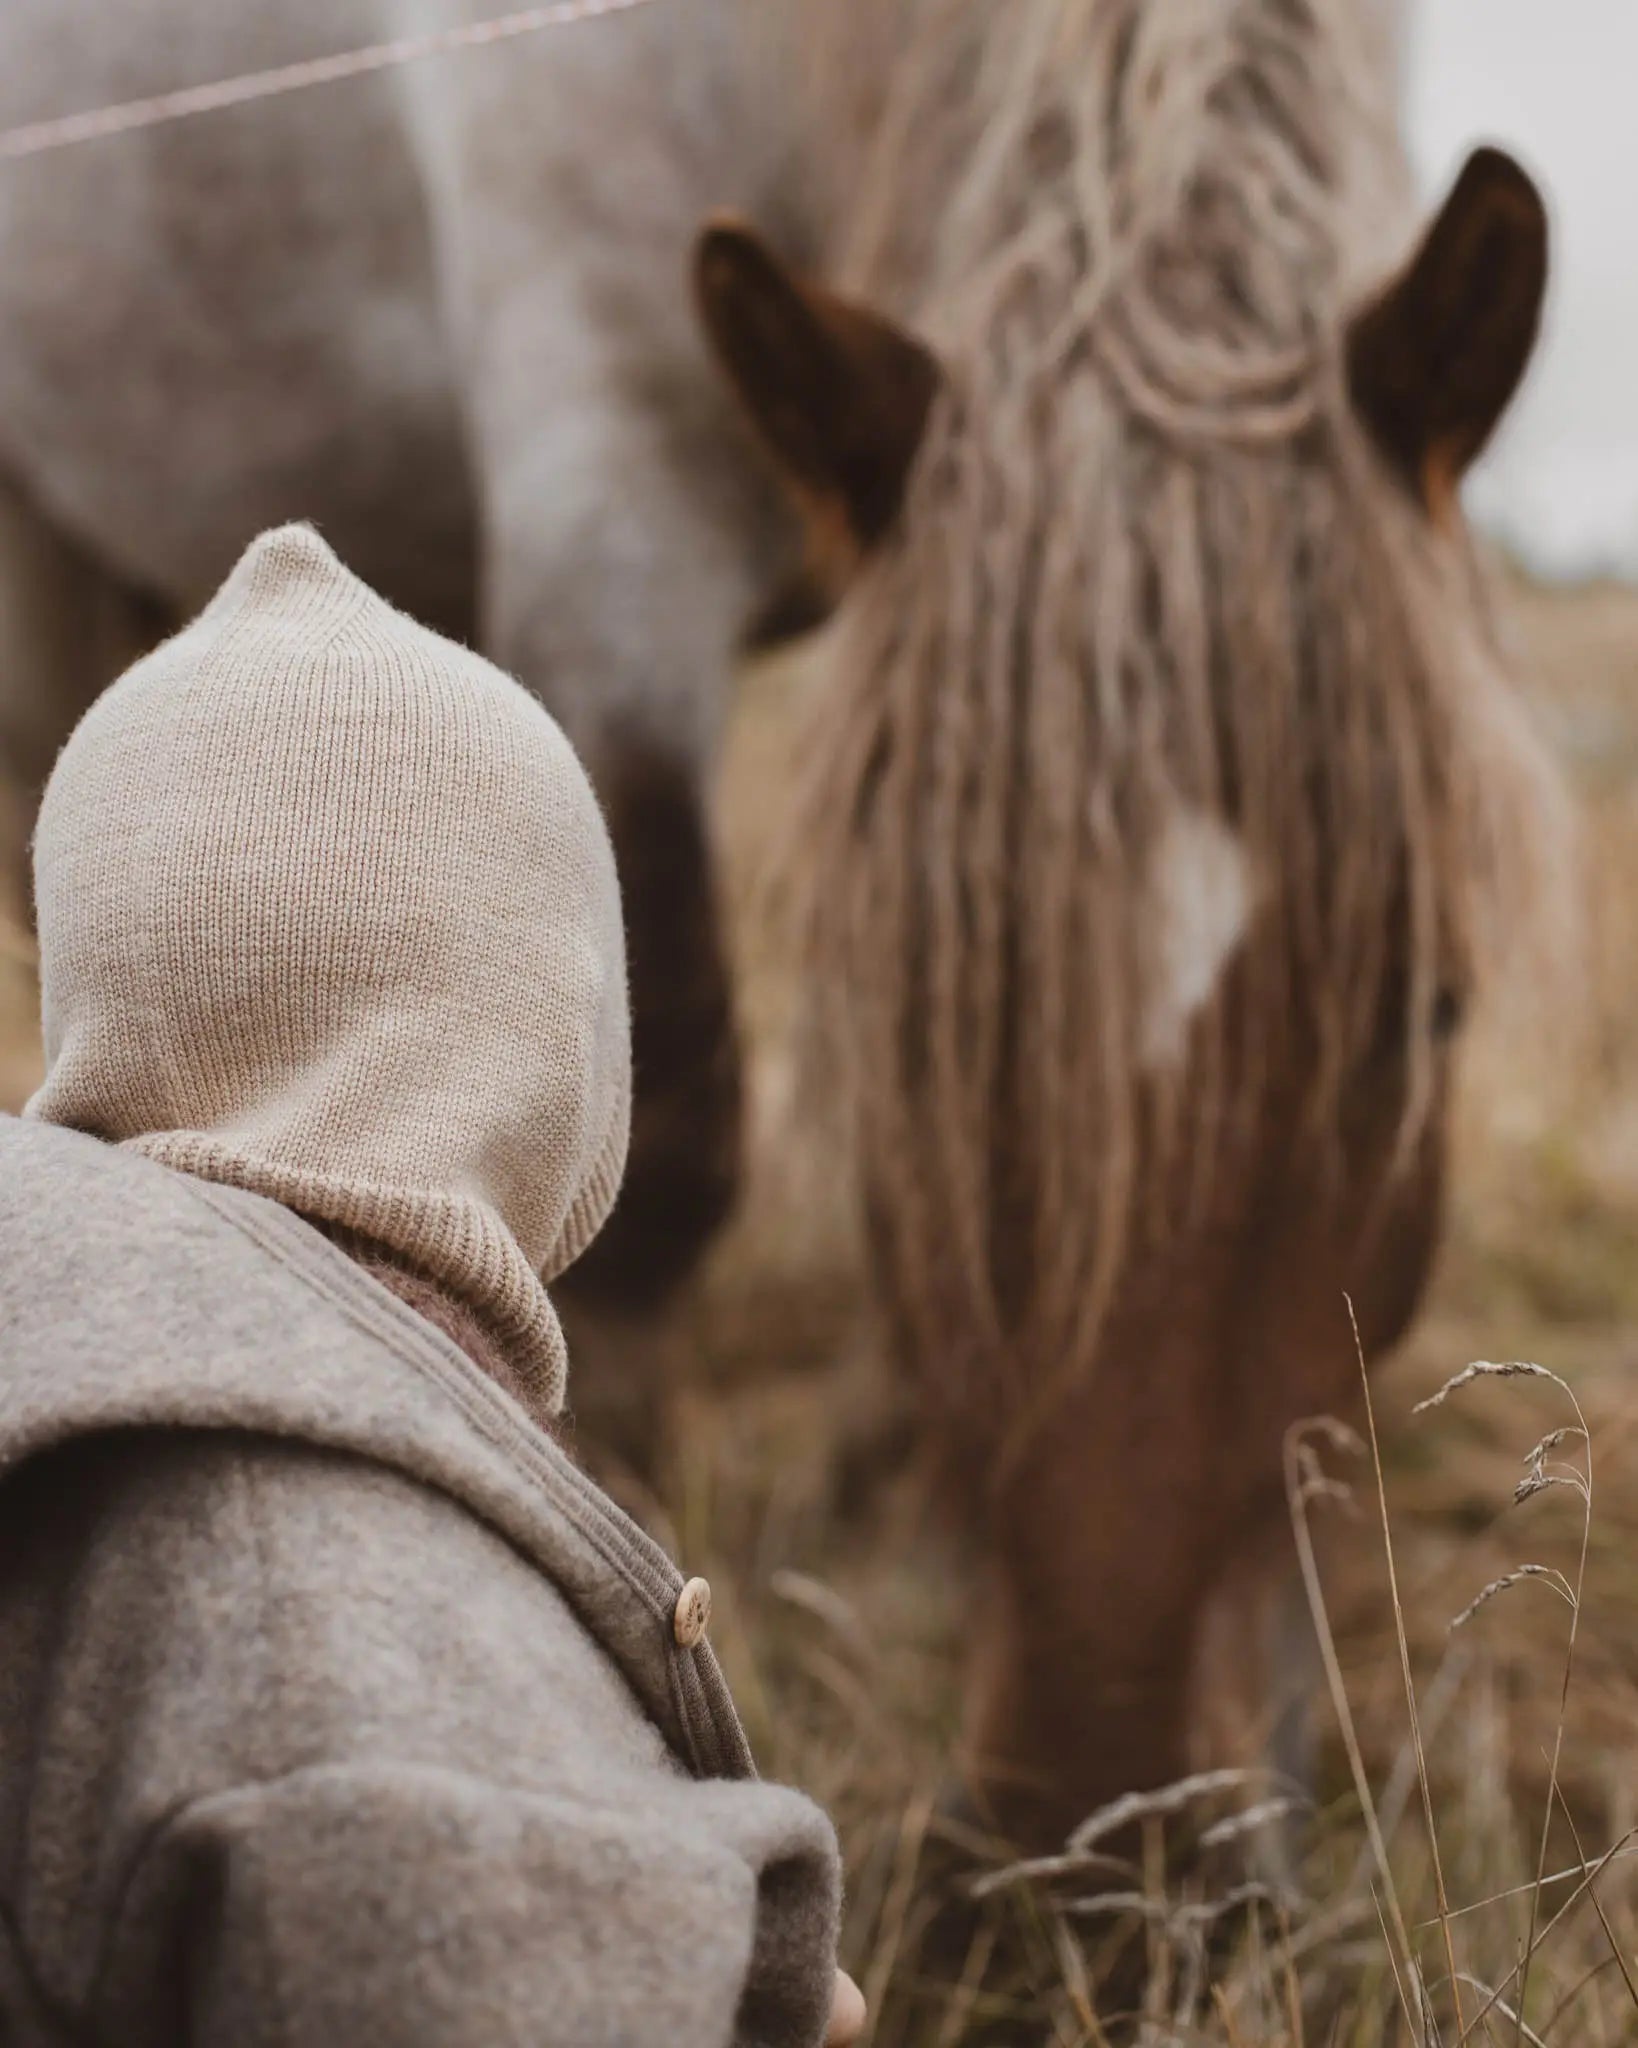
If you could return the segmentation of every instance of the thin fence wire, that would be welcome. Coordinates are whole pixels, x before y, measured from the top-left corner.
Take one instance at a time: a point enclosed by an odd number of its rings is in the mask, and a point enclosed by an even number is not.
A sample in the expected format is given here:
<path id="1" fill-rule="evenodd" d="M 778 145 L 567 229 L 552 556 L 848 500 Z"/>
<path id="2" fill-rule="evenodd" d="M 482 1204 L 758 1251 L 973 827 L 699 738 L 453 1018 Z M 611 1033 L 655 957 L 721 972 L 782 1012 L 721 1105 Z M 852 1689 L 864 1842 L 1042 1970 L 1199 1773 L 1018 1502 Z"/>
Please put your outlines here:
<path id="1" fill-rule="evenodd" d="M 427 59 L 480 48 L 655 4 L 655 0 L 555 0 L 546 4 L 488 19 L 124 102 L 0 130 L 0 162 L 23 159 L 385 71 Z"/>

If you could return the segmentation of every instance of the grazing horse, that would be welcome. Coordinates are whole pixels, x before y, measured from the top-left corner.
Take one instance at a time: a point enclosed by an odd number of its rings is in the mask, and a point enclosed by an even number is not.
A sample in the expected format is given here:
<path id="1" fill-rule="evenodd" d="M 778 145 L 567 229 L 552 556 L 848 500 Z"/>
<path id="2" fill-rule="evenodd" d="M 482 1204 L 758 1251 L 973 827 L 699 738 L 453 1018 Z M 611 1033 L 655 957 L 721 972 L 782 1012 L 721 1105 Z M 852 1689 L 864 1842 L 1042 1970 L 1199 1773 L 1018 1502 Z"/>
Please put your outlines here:
<path id="1" fill-rule="evenodd" d="M 1346 1288 L 1373 1357 L 1405 1326 L 1436 1235 L 1450 1049 L 1478 964 L 1487 895 L 1527 858 L 1540 799 L 1496 664 L 1455 490 L 1526 366 L 1544 282 L 1545 225 L 1529 181 L 1495 152 L 1475 159 L 1411 260 L 1388 55 L 1374 0 L 660 0 L 623 17 L 0 168 L 0 757 L 9 773 L 13 865 L 54 747 L 129 647 L 202 599 L 260 526 L 308 516 L 372 583 L 438 628 L 471 636 L 551 703 L 583 750 L 610 813 L 629 919 L 638 1090 L 629 1189 L 583 1283 L 624 1314 L 662 1308 L 724 1215 L 738 1172 L 739 1070 L 705 796 L 737 636 L 834 620 L 796 835 L 811 962 L 847 1087 L 882 1294 L 988 1581 L 970 1691 L 974 1773 L 1009 1832 L 1046 1840 L 1098 1799 L 1245 1748 L 1273 1691 L 1281 1432 L 1295 1416 L 1347 1400 Z M 0 21 L 0 126 L 481 17 L 484 0 L 10 0 Z M 697 326 L 683 283 L 698 222 L 728 206 L 696 248 Z"/>
<path id="2" fill-rule="evenodd" d="M 751 228 L 722 221 L 701 242 L 696 279 L 707 331 L 812 531 L 810 579 L 839 602 L 806 742 L 790 859 L 824 1045 L 846 1092 L 881 1299 L 984 1574 L 969 1689 L 969 1770 L 996 1826 L 1043 1845 L 1105 1800 L 1206 1767 L 1257 1762 L 1312 1633 L 1294 1602 L 1281 1454 L 1291 1424 L 1357 1406 L 1358 1359 L 1376 1360 L 1408 1327 L 1439 1236 L 1453 1046 L 1498 920 L 1518 914 L 1551 846 L 1552 784 L 1507 686 L 1456 490 L 1527 368 L 1545 287 L 1546 218 L 1527 175 L 1497 150 L 1477 152 L 1407 259 L 1390 47 L 1360 0 L 1075 0 L 997 8 L 909 4 L 857 189 L 845 298 L 782 264 Z"/>

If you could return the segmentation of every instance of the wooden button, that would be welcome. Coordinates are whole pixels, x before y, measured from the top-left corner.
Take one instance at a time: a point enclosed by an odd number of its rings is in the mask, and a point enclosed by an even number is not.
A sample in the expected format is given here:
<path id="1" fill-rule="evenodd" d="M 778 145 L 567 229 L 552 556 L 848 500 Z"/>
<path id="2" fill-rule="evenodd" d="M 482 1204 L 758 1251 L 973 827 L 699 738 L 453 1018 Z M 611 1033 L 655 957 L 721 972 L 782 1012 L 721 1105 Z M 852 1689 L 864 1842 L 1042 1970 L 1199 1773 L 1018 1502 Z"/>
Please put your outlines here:
<path id="1" fill-rule="evenodd" d="M 703 1577 L 693 1577 L 686 1582 L 678 1599 L 674 1615 L 674 1634 L 677 1644 L 684 1648 L 693 1648 L 703 1640 L 710 1620 L 712 1601 L 711 1587 Z"/>

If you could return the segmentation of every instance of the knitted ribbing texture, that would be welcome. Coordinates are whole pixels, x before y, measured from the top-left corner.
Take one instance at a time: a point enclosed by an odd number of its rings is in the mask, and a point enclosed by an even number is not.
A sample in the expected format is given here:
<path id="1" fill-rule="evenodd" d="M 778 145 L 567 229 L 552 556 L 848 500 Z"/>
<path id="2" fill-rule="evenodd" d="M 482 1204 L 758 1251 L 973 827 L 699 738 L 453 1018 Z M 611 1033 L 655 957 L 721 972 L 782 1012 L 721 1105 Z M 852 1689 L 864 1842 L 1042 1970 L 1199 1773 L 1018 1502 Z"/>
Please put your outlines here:
<path id="1" fill-rule="evenodd" d="M 568 742 L 538 702 L 488 662 L 410 621 L 347 571 L 313 530 L 296 525 L 262 535 L 195 623 L 131 669 L 91 707 L 59 759 L 41 806 L 35 867 L 47 1073 L 26 1114 L 95 1133 L 188 1173 L 244 1187 L 363 1237 L 452 1289 L 496 1332 L 549 1412 L 563 1404 L 565 1346 L 544 1285 L 583 1251 L 613 1205 L 623 1170 L 629 1121 L 630 1049 L 622 923 L 612 849 L 591 787 Z"/>

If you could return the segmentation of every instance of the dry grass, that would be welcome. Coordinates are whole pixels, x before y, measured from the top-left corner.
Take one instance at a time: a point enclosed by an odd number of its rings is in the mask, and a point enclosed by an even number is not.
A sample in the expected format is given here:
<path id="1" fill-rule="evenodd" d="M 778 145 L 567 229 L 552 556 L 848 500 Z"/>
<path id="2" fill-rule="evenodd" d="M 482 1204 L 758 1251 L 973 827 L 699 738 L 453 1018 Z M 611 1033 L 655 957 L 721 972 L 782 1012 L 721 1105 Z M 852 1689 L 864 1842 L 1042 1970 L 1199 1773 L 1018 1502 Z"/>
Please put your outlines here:
<path id="1" fill-rule="evenodd" d="M 34 949 L 23 928 L 20 905 L 15 904 L 0 881 L 0 1110 L 19 1107 L 38 1079 L 40 1065 L 36 1031 L 37 993 L 34 975 Z"/>
<path id="2" fill-rule="evenodd" d="M 926 1911 L 943 1853 L 932 1805 L 953 1740 L 962 1577 L 931 1522 L 914 1472 L 865 1459 L 890 1417 L 832 1160 L 790 1136 L 793 1013 L 789 975 L 757 919 L 741 916 L 746 1001 L 756 1043 L 756 1196 L 721 1251 L 688 1331 L 697 1371 L 680 1401 L 670 1479 L 654 1512 L 690 1569 L 707 1571 L 717 1591 L 716 1633 L 765 1769 L 803 1783 L 836 1811 L 850 1855 L 846 1959 L 873 1998 L 876 2048 L 948 2048 L 970 2039 L 1101 2043 L 1121 2028 L 1097 2010 L 1099 1973 L 1122 1947 L 1148 1962 L 1145 2037 L 1247 2048 L 1372 2048 L 1387 2042 L 1638 2042 L 1638 1500 L 1638 810 L 1638 594 L 1522 595 L 1544 714 L 1573 768 L 1588 809 L 1589 984 L 1544 1036 L 1492 1019 L 1473 1048 L 1451 1237 L 1428 1313 L 1373 1391 L 1399 1598 L 1390 1598 L 1372 1464 L 1330 1442 L 1294 1465 L 1300 1522 L 1311 1529 L 1344 1722 L 1329 1742 L 1308 1858 L 1295 1881 L 1247 1887 L 1238 1847 L 1286 1804 L 1280 1788 L 1195 1785 L 1143 1821 L 1148 1850 L 1136 1868 L 1111 1869 L 1093 1838 L 1053 1869 L 1003 1878 L 956 1938 Z M 766 669 L 746 679 L 727 772 L 724 842 L 742 913 L 779 820 L 795 670 Z M 0 942 L 0 1102 L 19 1100 L 34 1066 L 25 949 Z M 1471 1357 L 1538 1358 L 1573 1387 L 1591 1444 L 1552 1433 L 1581 1426 L 1550 1378 L 1478 1379 L 1421 1417 L 1411 1411 Z M 1165 1874 L 1164 1840 L 1217 1814 L 1222 1875 L 1183 1886 Z M 1487 1585 L 1540 1565 L 1486 1600 L 1454 1634 L 1448 1626 Z M 1413 1742 L 1400 1659 L 1400 1634 L 1418 1708 Z M 1577 1627 L 1573 1681 L 1564 1691 L 1572 1607 Z M 1539 1486 L 1576 1470 L 1592 1483 Z"/>

